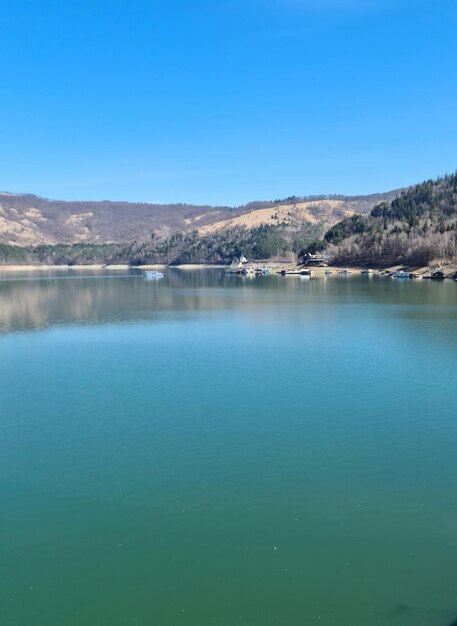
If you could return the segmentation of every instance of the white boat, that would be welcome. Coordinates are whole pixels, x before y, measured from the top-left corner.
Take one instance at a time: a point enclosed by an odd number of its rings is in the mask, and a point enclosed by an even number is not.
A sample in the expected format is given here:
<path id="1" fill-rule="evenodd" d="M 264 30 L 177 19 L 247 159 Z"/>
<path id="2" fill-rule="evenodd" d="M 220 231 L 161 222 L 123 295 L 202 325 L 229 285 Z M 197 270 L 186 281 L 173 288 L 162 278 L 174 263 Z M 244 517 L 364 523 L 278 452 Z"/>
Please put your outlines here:
<path id="1" fill-rule="evenodd" d="M 346 269 L 340 269 L 339 271 L 338 269 L 338 274 L 341 275 L 348 275 L 352 273 L 350 270 Z"/>
<path id="2" fill-rule="evenodd" d="M 280 275 L 285 276 L 300 276 L 300 272 L 297 270 L 285 270 L 285 269 L 280 271 Z"/>
<path id="3" fill-rule="evenodd" d="M 162 272 L 154 271 L 146 271 L 143 273 L 143 277 L 146 279 L 156 279 L 163 278 L 164 274 Z"/>
<path id="4" fill-rule="evenodd" d="M 294 270 L 281 270 L 280 274 L 283 276 L 305 276 L 310 277 L 311 275 L 311 270 L 307 269 L 302 269 L 300 270 L 296 269 Z"/>
<path id="5" fill-rule="evenodd" d="M 242 271 L 243 275 L 245 275 L 250 276 L 255 275 L 255 269 L 252 267 L 244 267 Z"/>
<path id="6" fill-rule="evenodd" d="M 256 269 L 255 267 L 255 274 L 258 275 L 263 275 L 265 276 L 269 275 L 270 271 L 268 267 L 261 268 L 257 267 Z"/>
<path id="7" fill-rule="evenodd" d="M 361 274 L 367 275 L 371 275 L 375 273 L 374 272 L 372 269 L 363 269 L 361 272 Z"/>

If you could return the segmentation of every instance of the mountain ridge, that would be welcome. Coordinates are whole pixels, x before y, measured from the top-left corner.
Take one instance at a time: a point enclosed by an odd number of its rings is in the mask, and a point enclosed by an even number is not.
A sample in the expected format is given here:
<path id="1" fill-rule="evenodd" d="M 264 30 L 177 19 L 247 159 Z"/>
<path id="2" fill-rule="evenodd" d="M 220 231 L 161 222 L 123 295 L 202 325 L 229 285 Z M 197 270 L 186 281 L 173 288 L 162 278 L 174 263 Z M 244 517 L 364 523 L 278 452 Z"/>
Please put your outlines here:
<path id="1" fill-rule="evenodd" d="M 0 244 L 28 247 L 42 245 L 71 244 L 85 243 L 90 244 L 128 243 L 135 241 L 144 242 L 149 240 L 152 234 L 155 238 L 166 238 L 177 232 L 186 233 L 197 229 L 203 234 L 220 229 L 231 228 L 231 220 L 237 220 L 236 225 L 244 225 L 248 228 L 254 228 L 264 224 L 290 223 L 291 227 L 297 227 L 300 221 L 312 223 L 321 222 L 327 228 L 352 213 L 367 213 L 376 203 L 397 197 L 402 190 L 394 190 L 389 192 L 359 196 L 328 195 L 314 196 L 291 196 L 282 200 L 256 201 L 237 207 L 185 204 L 181 203 L 165 204 L 116 201 L 71 201 L 47 199 L 30 193 L 22 194 L 7 192 L 0 193 Z M 278 218 L 267 216 L 263 219 L 256 219 L 255 212 L 274 210 L 279 208 L 282 213 Z"/>

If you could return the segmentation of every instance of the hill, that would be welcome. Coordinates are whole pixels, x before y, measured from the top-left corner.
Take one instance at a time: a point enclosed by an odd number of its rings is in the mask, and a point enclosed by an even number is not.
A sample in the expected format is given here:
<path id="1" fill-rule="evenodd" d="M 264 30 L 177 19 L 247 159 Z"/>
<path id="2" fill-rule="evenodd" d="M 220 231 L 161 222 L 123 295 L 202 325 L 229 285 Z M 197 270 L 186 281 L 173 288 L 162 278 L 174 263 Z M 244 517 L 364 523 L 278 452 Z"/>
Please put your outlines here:
<path id="1" fill-rule="evenodd" d="M 49 200 L 32 195 L 0 194 L 0 263 L 12 264 L 39 263 L 65 264 L 94 263 L 219 263 L 228 261 L 232 256 L 244 254 L 253 258 L 267 258 L 298 253 L 313 241 L 321 239 L 328 228 L 348 216 L 367 213 L 377 203 L 395 198 L 401 192 L 393 191 L 388 193 L 354 197 L 336 196 L 291 197 L 281 200 L 254 202 L 238 207 L 220 207 L 174 204 L 166 205 L 119 202 L 72 202 Z"/>
<path id="2" fill-rule="evenodd" d="M 390 265 L 402 263 L 412 266 L 424 266 L 437 259 L 450 260 L 457 258 L 457 173 L 432 180 L 428 180 L 402 191 L 398 197 L 389 202 L 382 202 L 376 205 L 369 215 L 354 215 L 343 220 L 329 229 L 323 239 L 328 251 L 338 263 L 381 265 Z"/>
<path id="3" fill-rule="evenodd" d="M 254 228 L 264 225 L 285 225 L 292 229 L 298 229 L 305 223 L 321 226 L 323 228 L 328 228 L 336 222 L 355 213 L 368 213 L 376 202 L 396 197 L 400 191 L 395 191 L 384 194 L 375 194 L 370 196 L 348 197 L 340 196 L 305 198 L 290 198 L 285 202 L 277 201 L 273 206 L 263 207 L 242 212 L 224 219 L 215 221 L 199 228 L 199 233 L 208 234 L 221 230 L 238 226 L 249 228 Z"/>
<path id="4" fill-rule="evenodd" d="M 145 241 L 153 231 L 163 235 L 178 231 L 184 231 L 194 224 L 203 224 L 227 217 L 233 212 L 232 208 L 175 204 L 165 205 L 142 203 L 114 202 L 109 201 L 95 202 L 74 202 L 51 200 L 28 194 L 22 195 L 8 194 L 2 193 L 0 197 L 0 243 L 13 245 L 32 246 L 41 244 L 129 242 L 135 240 Z"/>

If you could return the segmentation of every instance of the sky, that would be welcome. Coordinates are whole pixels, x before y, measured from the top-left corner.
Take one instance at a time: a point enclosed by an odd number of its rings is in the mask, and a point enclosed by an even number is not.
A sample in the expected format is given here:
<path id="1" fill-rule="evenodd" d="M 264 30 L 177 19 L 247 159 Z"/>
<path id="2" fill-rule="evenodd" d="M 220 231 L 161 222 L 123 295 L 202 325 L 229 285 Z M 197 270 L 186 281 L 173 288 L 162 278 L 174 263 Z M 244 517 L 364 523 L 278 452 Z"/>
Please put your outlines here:
<path id="1" fill-rule="evenodd" d="M 236 205 L 255 200 L 314 194 L 364 194 L 398 188 L 457 169 L 457 4 L 456 0 L 171 0 L 1 0 L 0 9 L 0 190 L 71 200 L 118 200 Z"/>

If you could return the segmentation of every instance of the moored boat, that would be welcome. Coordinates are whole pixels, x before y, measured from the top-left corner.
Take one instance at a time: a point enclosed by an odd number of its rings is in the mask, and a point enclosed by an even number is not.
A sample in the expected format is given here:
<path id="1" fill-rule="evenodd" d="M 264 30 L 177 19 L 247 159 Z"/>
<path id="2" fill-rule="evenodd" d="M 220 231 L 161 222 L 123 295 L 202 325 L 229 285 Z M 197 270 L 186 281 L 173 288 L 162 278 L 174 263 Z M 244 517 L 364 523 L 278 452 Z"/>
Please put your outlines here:
<path id="1" fill-rule="evenodd" d="M 164 274 L 162 272 L 154 271 L 146 271 L 144 272 L 143 273 L 143 277 L 146 279 L 156 279 L 163 278 Z"/>
<path id="2" fill-rule="evenodd" d="M 407 272 L 399 270 L 400 271 L 396 271 L 391 274 L 392 278 L 401 279 L 408 279 L 410 278 L 410 274 Z"/>
<path id="3" fill-rule="evenodd" d="M 299 276 L 300 274 L 301 273 L 297 270 L 286 270 L 284 269 L 279 272 L 281 276 Z"/>
<path id="4" fill-rule="evenodd" d="M 255 274 L 255 269 L 252 267 L 244 267 L 242 271 L 242 274 L 246 276 L 251 276 Z"/>
<path id="5" fill-rule="evenodd" d="M 302 269 L 300 270 L 296 269 L 294 270 L 281 270 L 280 274 L 283 276 L 306 276 L 310 277 L 311 275 L 311 270 L 306 269 Z"/>

